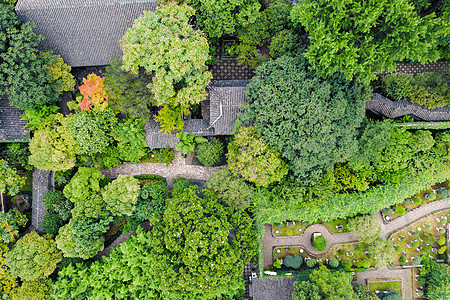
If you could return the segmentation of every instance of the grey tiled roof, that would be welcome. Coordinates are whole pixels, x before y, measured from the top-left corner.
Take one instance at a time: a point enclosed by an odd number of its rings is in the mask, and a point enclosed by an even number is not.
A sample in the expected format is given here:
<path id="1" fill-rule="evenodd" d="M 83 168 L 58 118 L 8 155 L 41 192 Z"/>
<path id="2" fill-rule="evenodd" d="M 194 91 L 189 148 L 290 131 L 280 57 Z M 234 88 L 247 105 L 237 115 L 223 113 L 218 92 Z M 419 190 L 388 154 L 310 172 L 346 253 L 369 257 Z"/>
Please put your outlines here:
<path id="1" fill-rule="evenodd" d="M 228 135 L 233 133 L 238 118 L 238 114 L 242 111 L 238 108 L 240 104 L 246 104 L 244 93 L 248 80 L 225 80 L 221 81 L 211 81 L 209 92 L 210 102 L 210 122 L 214 130 L 216 135 Z M 222 116 L 220 116 L 220 106 L 222 106 Z"/>
<path id="2" fill-rule="evenodd" d="M 44 36 L 45 40 L 39 45 L 40 51 L 53 50 L 55 54 L 61 55 L 65 62 L 73 67 L 82 66 L 89 66 L 108 65 L 111 58 L 121 55 L 120 41 L 127 29 L 133 25 L 133 21 L 144 11 L 154 11 L 157 5 L 156 0 L 19 0 L 16 6 L 16 13 L 26 22 L 36 23 L 35 32 Z"/>
<path id="3" fill-rule="evenodd" d="M 23 112 L 15 107 L 10 105 L 9 101 L 8 96 L 3 94 L 3 90 L 0 86 L 0 141 L 21 141 L 25 140 L 29 138 L 29 130 L 25 126 L 28 122 L 20 119 L 23 114 Z"/>
<path id="4" fill-rule="evenodd" d="M 209 101 L 205 101 L 201 104 L 203 119 L 189 119 L 185 120 L 184 131 L 189 134 L 200 136 L 228 135 L 232 134 L 238 117 L 239 109 L 239 104 L 246 103 L 244 93 L 248 80 L 225 80 L 221 81 L 212 81 L 209 88 Z M 160 132 L 161 128 L 153 119 L 148 122 L 144 128 L 146 135 L 146 140 L 148 148 L 164 148 L 168 146 L 174 148 L 179 141 L 175 134 L 168 134 Z M 222 109 L 222 115 L 219 114 Z"/>
<path id="5" fill-rule="evenodd" d="M 252 284 L 249 288 L 252 290 L 253 300 L 270 300 L 274 299 L 281 300 L 291 300 L 294 289 L 293 283 L 296 281 L 296 277 L 295 276 L 291 277 L 275 277 L 271 278 L 269 277 L 255 278 L 252 280 Z"/>
<path id="6" fill-rule="evenodd" d="M 388 99 L 377 93 L 374 93 L 370 101 L 366 101 L 366 110 L 369 110 L 377 114 L 382 115 L 391 119 L 408 115 L 420 120 L 429 121 L 450 121 L 450 107 L 445 107 L 433 109 L 428 109 L 422 106 L 411 103 L 410 101 L 405 99 L 397 101 L 392 101 Z"/>

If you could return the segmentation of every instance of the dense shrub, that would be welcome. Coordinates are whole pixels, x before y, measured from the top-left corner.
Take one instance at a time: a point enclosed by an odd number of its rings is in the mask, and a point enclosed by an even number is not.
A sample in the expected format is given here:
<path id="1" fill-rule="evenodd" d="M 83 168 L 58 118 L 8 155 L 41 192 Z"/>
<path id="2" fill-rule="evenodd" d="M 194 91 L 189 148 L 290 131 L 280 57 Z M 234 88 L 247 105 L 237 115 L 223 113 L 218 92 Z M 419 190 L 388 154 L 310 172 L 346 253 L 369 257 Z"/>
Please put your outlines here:
<path id="1" fill-rule="evenodd" d="M 7 160 L 9 165 L 13 168 L 18 169 L 27 170 L 31 170 L 34 168 L 28 164 L 28 158 L 29 154 L 28 147 L 28 143 L 8 143 L 5 150 L 1 153 L 3 158 Z"/>
<path id="2" fill-rule="evenodd" d="M 250 202 L 254 195 L 254 188 L 245 181 L 241 176 L 237 176 L 232 173 L 229 169 L 225 168 L 224 169 L 220 169 L 213 173 L 208 179 L 206 183 L 205 187 L 214 191 L 218 196 L 222 203 L 233 208 L 246 209 L 250 204 Z"/>
<path id="3" fill-rule="evenodd" d="M 317 236 L 314 240 L 314 247 L 317 251 L 321 252 L 326 250 L 327 243 L 326 239 L 322 236 Z"/>
<path id="4" fill-rule="evenodd" d="M 8 244 L 15 241 L 15 240 L 19 235 L 19 227 L 24 227 L 27 222 L 27 217 L 23 214 L 19 212 L 16 208 L 14 208 L 5 213 L 0 212 L 0 238 L 2 243 Z"/>
<path id="5" fill-rule="evenodd" d="M 297 34 L 293 30 L 289 30 L 285 29 L 276 34 L 272 39 L 269 46 L 269 50 L 270 56 L 274 59 L 281 57 L 285 55 L 292 56 L 296 55 L 301 42 L 301 41 Z"/>
<path id="6" fill-rule="evenodd" d="M 59 216 L 62 221 L 67 221 L 70 217 L 73 206 L 72 202 L 65 197 L 61 191 L 56 190 L 54 191 L 50 191 L 45 195 L 44 200 L 44 204 L 47 210 L 55 213 Z"/>
<path id="7" fill-rule="evenodd" d="M 441 200 L 442 199 L 450 198 L 450 189 L 442 188 L 438 190 L 438 194 L 442 195 L 441 196 Z"/>
<path id="8" fill-rule="evenodd" d="M 352 267 L 353 266 L 351 261 L 347 260 L 345 260 L 342 262 L 342 266 L 345 271 L 350 271 Z"/>
<path id="9" fill-rule="evenodd" d="M 450 76 L 437 72 L 423 72 L 425 73 L 413 74 L 396 73 L 389 75 L 383 76 L 382 81 L 388 95 L 395 100 L 399 100 L 409 98 L 412 103 L 424 106 L 431 109 L 447 106 L 450 101 L 450 89 L 448 83 Z"/>
<path id="10" fill-rule="evenodd" d="M 415 242 L 411 243 L 410 247 L 414 249 L 419 247 L 419 242 L 417 241 L 413 241 Z"/>
<path id="11" fill-rule="evenodd" d="M 300 256 L 295 256 L 289 255 L 284 258 L 283 263 L 286 267 L 296 269 L 300 268 L 300 267 L 303 263 L 303 258 Z"/>
<path id="12" fill-rule="evenodd" d="M 436 199 L 436 194 L 433 192 L 431 192 L 428 197 L 428 200 L 432 201 Z"/>
<path id="13" fill-rule="evenodd" d="M 148 154 L 148 158 L 143 161 L 144 162 L 149 161 L 147 162 L 160 163 L 164 163 L 167 165 L 166 166 L 170 164 L 174 158 L 175 154 L 174 150 L 173 150 L 168 147 L 167 147 L 163 149 L 158 149 L 154 150 Z"/>
<path id="14" fill-rule="evenodd" d="M 191 186 L 194 186 L 194 183 L 191 181 L 185 178 L 180 177 L 173 180 L 173 184 L 172 195 L 175 196 L 181 192 L 185 189 Z"/>
<path id="15" fill-rule="evenodd" d="M 443 236 L 442 236 L 438 239 L 437 243 L 441 246 L 443 246 L 445 244 L 446 240 L 447 239 Z"/>
<path id="16" fill-rule="evenodd" d="M 203 143 L 197 144 L 196 155 L 199 161 L 204 165 L 208 167 L 211 167 L 215 165 L 220 162 L 223 156 L 224 152 L 224 145 L 219 139 L 215 138 L 210 141 Z"/>
<path id="17" fill-rule="evenodd" d="M 314 259 L 310 259 L 306 261 L 307 266 L 310 268 L 312 268 L 316 265 L 317 261 Z"/>
<path id="18" fill-rule="evenodd" d="M 64 223 L 63 221 L 57 213 L 50 211 L 49 211 L 44 215 L 43 220 L 42 227 L 45 232 L 50 234 L 54 234 L 54 235 L 58 233 L 59 229 Z"/>
<path id="19" fill-rule="evenodd" d="M 337 268 L 339 265 L 339 261 L 335 258 L 331 258 L 329 262 L 329 265 L 333 268 Z"/>
<path id="20" fill-rule="evenodd" d="M 395 207 L 395 211 L 398 215 L 402 215 L 406 213 L 406 211 L 405 207 L 401 206 L 402 205 L 398 205 Z"/>

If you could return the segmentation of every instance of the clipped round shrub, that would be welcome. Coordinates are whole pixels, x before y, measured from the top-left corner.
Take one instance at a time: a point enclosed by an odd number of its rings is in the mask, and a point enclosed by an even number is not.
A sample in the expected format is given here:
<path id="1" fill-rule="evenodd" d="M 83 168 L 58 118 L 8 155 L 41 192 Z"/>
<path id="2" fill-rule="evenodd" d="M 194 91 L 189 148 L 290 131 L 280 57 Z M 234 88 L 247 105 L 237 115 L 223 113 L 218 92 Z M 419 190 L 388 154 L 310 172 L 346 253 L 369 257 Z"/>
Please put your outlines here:
<path id="1" fill-rule="evenodd" d="M 438 239 L 437 243 L 441 246 L 443 246 L 445 244 L 446 240 L 444 236 L 442 236 Z"/>
<path id="2" fill-rule="evenodd" d="M 415 238 L 418 238 L 419 236 L 419 232 L 417 231 L 415 231 L 411 233 L 411 236 Z"/>
<path id="3" fill-rule="evenodd" d="M 425 277 L 418 277 L 417 279 L 417 283 L 419 287 L 421 287 L 425 286 L 426 282 L 426 281 Z"/>
<path id="4" fill-rule="evenodd" d="M 402 241 L 405 241 L 407 239 L 405 238 L 407 237 L 404 236 L 400 237 L 401 242 Z"/>
<path id="5" fill-rule="evenodd" d="M 405 214 L 406 210 L 403 206 L 397 205 L 395 208 L 395 212 L 399 215 L 401 215 Z"/>
<path id="6" fill-rule="evenodd" d="M 352 267 L 352 262 L 348 260 L 344 260 L 342 263 L 342 266 L 345 271 L 350 271 Z"/>
<path id="7" fill-rule="evenodd" d="M 399 262 L 401 264 L 405 264 L 406 262 L 406 261 L 405 257 L 401 256 L 403 257 L 400 257 Z"/>
<path id="8" fill-rule="evenodd" d="M 327 243 L 326 239 L 322 236 L 319 236 L 315 237 L 313 245 L 316 250 L 320 252 L 325 251 L 326 249 Z"/>
<path id="9" fill-rule="evenodd" d="M 339 256 L 340 255 L 341 256 L 345 254 L 345 251 L 343 249 L 339 249 L 337 252 Z"/>
<path id="10" fill-rule="evenodd" d="M 411 201 L 412 200 L 408 198 L 404 200 L 403 203 L 405 205 L 409 204 Z"/>
<path id="11" fill-rule="evenodd" d="M 388 207 L 389 208 L 384 208 L 383 211 L 384 214 L 386 215 L 390 215 L 394 212 L 393 211 L 392 209 Z"/>
<path id="12" fill-rule="evenodd" d="M 440 228 L 442 229 L 439 229 L 439 231 L 441 234 L 445 234 L 446 230 L 444 228 Z"/>
<path id="13" fill-rule="evenodd" d="M 306 261 L 306 265 L 310 268 L 312 268 L 316 265 L 317 261 L 314 259 L 310 259 Z"/>
<path id="14" fill-rule="evenodd" d="M 418 248 L 419 246 L 419 242 L 418 241 L 414 241 L 410 246 L 412 247 L 410 248 Z"/>
<path id="15" fill-rule="evenodd" d="M 441 217 L 440 222 L 444 227 L 447 223 L 448 221 L 448 219 L 446 217 Z"/>
<path id="16" fill-rule="evenodd" d="M 429 198 L 427 199 L 432 201 L 436 199 L 436 194 L 433 192 L 431 192 L 428 197 Z"/>
<path id="17" fill-rule="evenodd" d="M 438 254 L 442 254 L 445 253 L 446 249 L 447 251 L 447 246 L 443 246 L 438 250 Z"/>
<path id="18" fill-rule="evenodd" d="M 364 269 L 365 270 L 369 269 L 371 264 L 369 260 L 362 260 L 357 262 L 356 262 L 355 266 L 358 268 Z"/>
<path id="19" fill-rule="evenodd" d="M 400 246 L 396 246 L 395 249 L 395 250 L 397 253 L 401 253 L 402 252 L 402 248 Z"/>
<path id="20" fill-rule="evenodd" d="M 425 229 L 430 230 L 432 230 L 433 226 L 432 228 L 432 225 L 428 224 L 426 226 L 425 224 Z"/>
<path id="21" fill-rule="evenodd" d="M 416 196 L 413 200 L 413 203 L 416 204 L 420 204 L 421 200 L 420 198 Z"/>
<path id="22" fill-rule="evenodd" d="M 42 227 L 45 232 L 51 234 L 57 234 L 59 230 L 60 227 L 63 226 L 64 222 L 63 221 L 58 214 L 52 211 L 46 211 L 48 212 L 44 215 L 43 220 Z"/>
<path id="23" fill-rule="evenodd" d="M 295 269 L 301 268 L 300 267 L 303 263 L 303 258 L 300 256 L 295 256 L 289 255 L 283 260 L 283 264 L 287 267 Z"/>
<path id="24" fill-rule="evenodd" d="M 337 268 L 339 265 L 339 261 L 335 258 L 331 258 L 329 262 L 330 267 L 335 268 Z"/>
<path id="25" fill-rule="evenodd" d="M 223 156 L 224 152 L 224 146 L 222 142 L 218 139 L 215 138 L 210 141 L 201 143 L 197 145 L 196 156 L 201 163 L 207 167 L 211 167 L 215 165 L 220 162 Z"/>
<path id="26" fill-rule="evenodd" d="M 277 269 L 281 268 L 282 261 L 280 260 L 276 260 L 273 264 L 274 268 L 279 268 Z"/>
<path id="27" fill-rule="evenodd" d="M 355 251 L 360 251 L 361 249 L 362 248 L 358 245 L 353 248 Z"/>
<path id="28" fill-rule="evenodd" d="M 419 290 L 418 289 L 417 294 L 419 297 L 423 297 L 424 295 L 424 291 L 423 290 Z"/>

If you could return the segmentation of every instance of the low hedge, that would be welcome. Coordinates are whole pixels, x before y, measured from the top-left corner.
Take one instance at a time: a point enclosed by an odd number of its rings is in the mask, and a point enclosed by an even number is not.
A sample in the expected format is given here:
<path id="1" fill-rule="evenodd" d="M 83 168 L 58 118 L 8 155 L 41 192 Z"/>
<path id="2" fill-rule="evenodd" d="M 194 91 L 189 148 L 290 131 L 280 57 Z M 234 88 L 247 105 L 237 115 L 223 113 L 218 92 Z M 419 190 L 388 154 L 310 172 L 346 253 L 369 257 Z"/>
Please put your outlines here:
<path id="1" fill-rule="evenodd" d="M 418 173 L 412 178 L 405 182 L 387 185 L 381 185 L 371 188 L 364 192 L 337 194 L 330 195 L 324 203 L 320 204 L 304 202 L 303 199 L 297 199 L 296 195 L 292 194 L 283 199 L 278 195 L 265 188 L 260 188 L 253 199 L 253 210 L 258 220 L 262 223 L 280 223 L 289 220 L 299 220 L 313 222 L 320 220 L 329 221 L 346 217 L 352 217 L 358 214 L 373 214 L 384 208 L 403 202 L 405 198 L 411 197 L 423 190 L 428 189 L 437 182 L 443 182 L 450 179 L 450 167 L 445 163 L 441 162 L 439 167 L 432 168 Z"/>

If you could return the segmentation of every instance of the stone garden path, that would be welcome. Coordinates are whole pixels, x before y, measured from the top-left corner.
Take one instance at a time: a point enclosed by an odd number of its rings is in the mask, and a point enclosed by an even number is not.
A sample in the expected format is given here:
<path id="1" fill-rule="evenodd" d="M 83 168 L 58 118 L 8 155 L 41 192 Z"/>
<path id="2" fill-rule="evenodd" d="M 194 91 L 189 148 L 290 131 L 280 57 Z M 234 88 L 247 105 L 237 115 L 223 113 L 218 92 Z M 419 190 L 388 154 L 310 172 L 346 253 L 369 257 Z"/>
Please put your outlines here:
<path id="1" fill-rule="evenodd" d="M 272 233 L 272 226 L 269 224 L 265 224 L 265 232 L 263 238 L 264 268 L 266 269 L 273 265 L 273 252 L 275 247 L 290 246 L 303 246 L 310 256 L 315 256 L 322 255 L 328 252 L 334 244 L 341 244 L 358 242 L 357 238 L 350 233 L 331 233 L 326 226 L 318 224 L 311 225 L 300 236 L 278 237 L 274 237 Z M 412 210 L 388 223 L 384 222 L 380 213 L 376 214 L 381 225 L 381 237 L 388 238 L 390 234 L 406 227 L 434 213 L 442 211 L 450 208 L 450 198 L 448 198 L 429 203 Z M 324 236 L 327 241 L 327 247 L 325 251 L 319 252 L 311 245 L 311 235 L 315 232 L 319 232 Z"/>
<path id="2" fill-rule="evenodd" d="M 165 178 L 170 189 L 172 189 L 173 179 L 180 177 L 196 180 L 206 180 L 217 170 L 227 166 L 211 167 L 207 167 L 195 165 L 190 165 L 186 164 L 186 160 L 182 157 L 180 152 L 176 151 L 174 160 L 167 166 L 163 163 L 126 163 L 111 169 L 103 169 L 101 170 L 103 174 L 115 179 L 119 174 L 128 175 L 152 174 L 161 176 Z"/>

